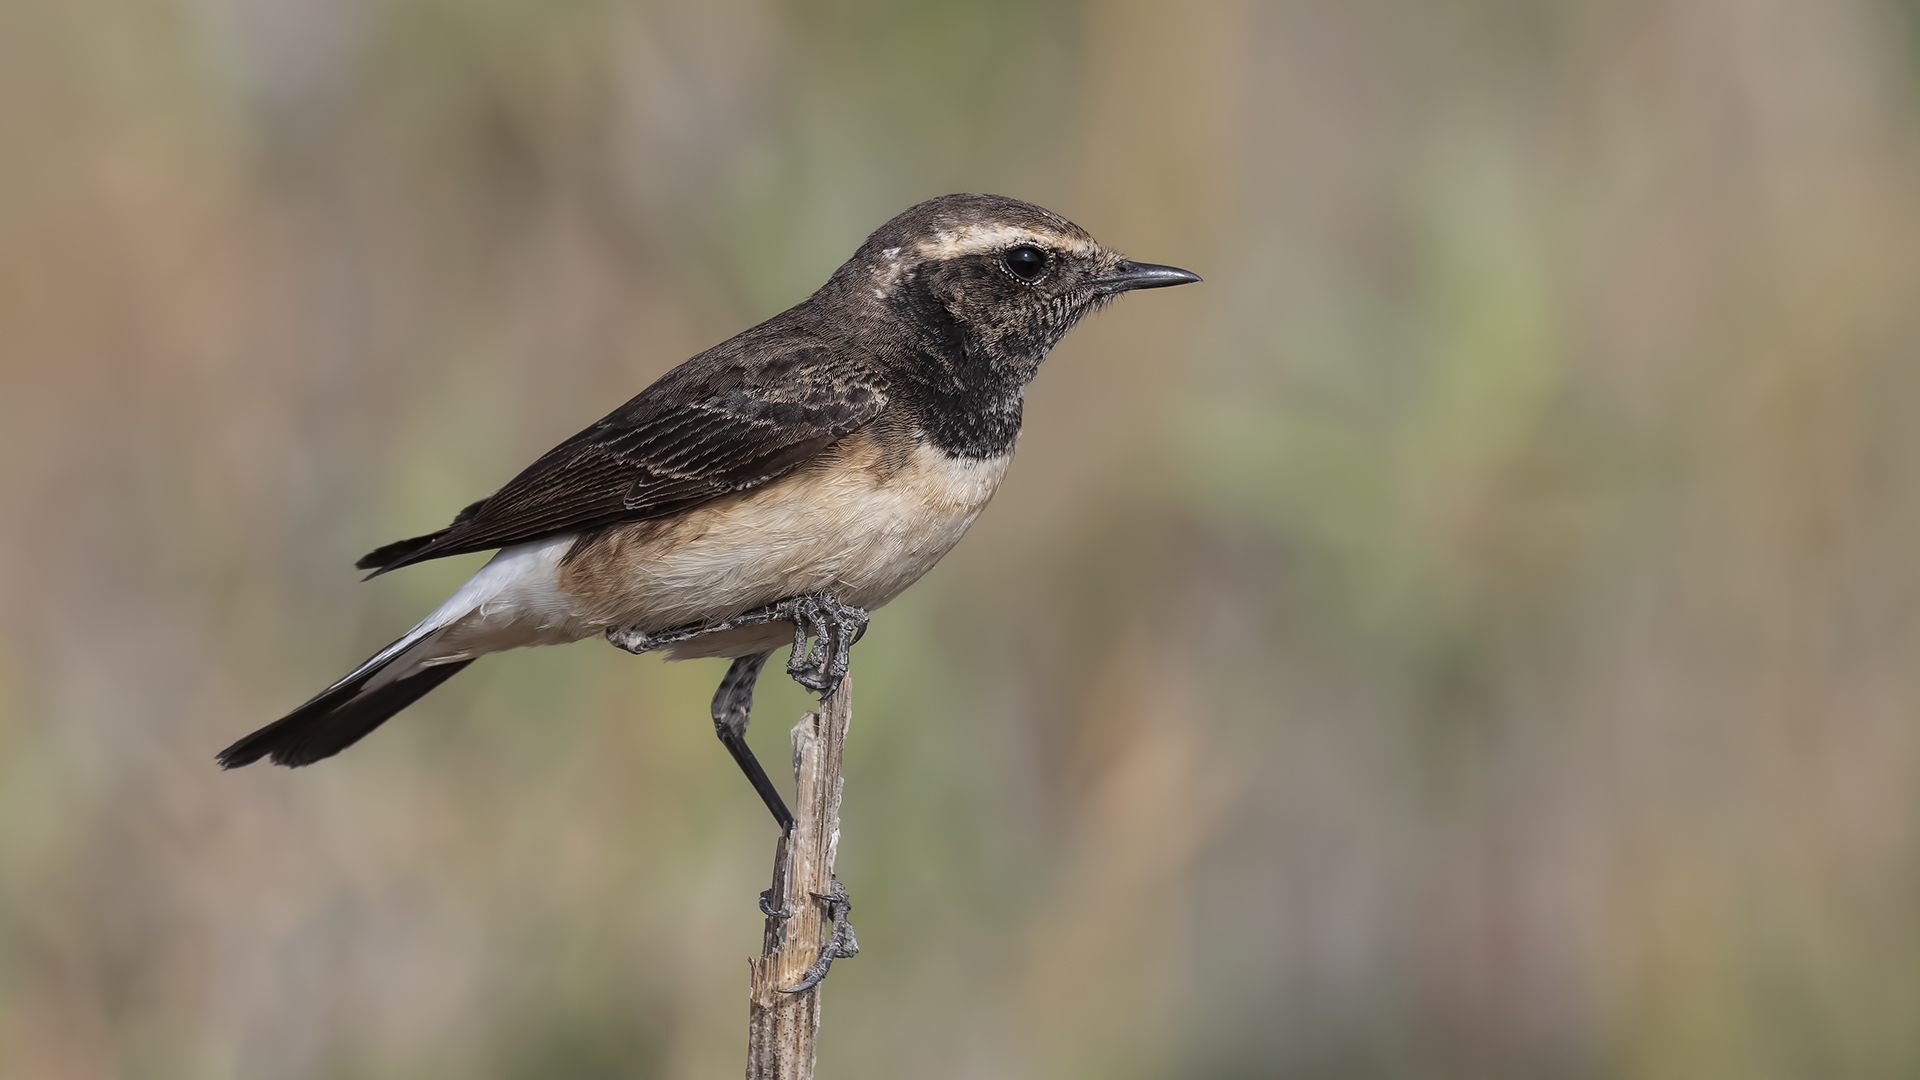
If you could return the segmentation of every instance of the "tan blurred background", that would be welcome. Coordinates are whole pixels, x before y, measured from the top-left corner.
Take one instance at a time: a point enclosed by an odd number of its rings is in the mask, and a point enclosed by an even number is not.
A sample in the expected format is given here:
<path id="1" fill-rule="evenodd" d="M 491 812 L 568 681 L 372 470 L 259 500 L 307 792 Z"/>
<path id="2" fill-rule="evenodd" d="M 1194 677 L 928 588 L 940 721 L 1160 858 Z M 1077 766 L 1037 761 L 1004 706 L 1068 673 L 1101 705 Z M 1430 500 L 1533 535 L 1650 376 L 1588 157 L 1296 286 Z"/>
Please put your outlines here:
<path id="1" fill-rule="evenodd" d="M 340 758 L 310 770 L 215 771 L 215 750 L 294 705 L 412 622 L 480 561 L 471 556 L 358 585 L 354 557 L 432 527 L 680 360 L 803 297 L 880 222 L 921 197 L 972 189 L 1041 201 L 1132 256 L 1195 268 L 1207 285 L 1131 298 L 1070 336 L 1033 387 L 1019 463 L 970 538 L 861 644 L 841 862 L 865 952 L 827 984 L 822 1075 L 853 1078 L 1798 1078 L 1920 1075 L 1920 4 L 1887 0 L 1289 0 L 1267 3 L 765 0 L 0 0 L 0 1076 L 19 1079 L 737 1076 L 772 828 L 705 717 L 719 661 L 667 666 L 594 644 L 490 658 Z M 770 676 L 752 738 L 773 761 L 807 698 Z"/>

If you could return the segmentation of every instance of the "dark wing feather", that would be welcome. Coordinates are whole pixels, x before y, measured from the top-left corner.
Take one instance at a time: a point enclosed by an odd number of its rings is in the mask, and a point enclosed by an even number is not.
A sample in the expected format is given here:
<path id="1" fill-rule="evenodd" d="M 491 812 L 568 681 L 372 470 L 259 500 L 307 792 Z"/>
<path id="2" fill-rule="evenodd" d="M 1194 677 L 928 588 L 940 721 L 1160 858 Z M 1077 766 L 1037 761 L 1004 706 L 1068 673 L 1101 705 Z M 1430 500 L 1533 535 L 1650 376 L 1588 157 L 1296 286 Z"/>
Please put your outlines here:
<path id="1" fill-rule="evenodd" d="M 446 530 L 384 546 L 362 558 L 357 565 L 381 573 L 432 558 L 493 549 L 618 522 L 666 516 L 783 475 L 873 419 L 888 401 L 883 380 L 853 364 L 841 361 L 816 337 L 782 330 L 777 319 L 686 362 L 597 423 L 547 453 L 493 495 L 465 509 Z"/>

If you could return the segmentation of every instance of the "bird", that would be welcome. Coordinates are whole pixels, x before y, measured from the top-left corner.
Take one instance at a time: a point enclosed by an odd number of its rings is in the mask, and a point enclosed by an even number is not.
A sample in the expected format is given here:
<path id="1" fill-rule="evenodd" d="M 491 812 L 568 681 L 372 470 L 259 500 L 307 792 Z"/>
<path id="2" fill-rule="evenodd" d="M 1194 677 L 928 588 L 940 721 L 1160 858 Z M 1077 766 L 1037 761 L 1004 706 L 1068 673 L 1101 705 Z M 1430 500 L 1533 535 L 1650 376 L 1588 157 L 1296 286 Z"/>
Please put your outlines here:
<path id="1" fill-rule="evenodd" d="M 355 564 L 373 577 L 432 559 L 493 550 L 496 554 L 424 620 L 310 700 L 218 753 L 218 765 L 231 770 L 262 759 L 294 768 L 332 757 L 487 653 L 599 637 L 633 653 L 665 651 L 669 659 L 730 658 L 711 708 L 716 733 L 785 832 L 795 819 L 745 742 L 754 686 L 769 655 L 790 643 L 789 675 L 824 698 L 836 689 L 871 613 L 903 593 L 955 545 L 996 492 L 1020 434 L 1024 394 L 1049 352 L 1083 317 L 1127 292 L 1199 282 L 1192 271 L 1127 259 L 1053 211 L 1002 195 L 952 194 L 920 202 L 883 224 L 809 298 L 668 371 L 626 403 L 545 454 L 492 494 L 463 508 L 445 528 L 376 548 Z"/>

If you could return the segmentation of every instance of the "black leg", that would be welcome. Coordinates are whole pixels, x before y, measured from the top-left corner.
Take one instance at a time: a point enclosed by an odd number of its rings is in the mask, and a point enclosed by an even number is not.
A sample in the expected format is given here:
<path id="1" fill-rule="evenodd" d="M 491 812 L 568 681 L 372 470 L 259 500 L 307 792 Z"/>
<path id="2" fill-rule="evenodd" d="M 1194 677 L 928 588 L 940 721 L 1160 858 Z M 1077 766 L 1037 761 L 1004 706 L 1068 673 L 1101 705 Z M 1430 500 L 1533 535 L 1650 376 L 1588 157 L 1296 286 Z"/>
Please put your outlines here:
<path id="1" fill-rule="evenodd" d="M 734 660 L 720 684 L 713 699 L 711 711 L 717 735 L 761 797 L 784 833 L 792 829 L 795 819 L 746 742 L 745 733 L 748 726 L 755 683 L 770 653 L 763 653 Z"/>
<path id="2" fill-rule="evenodd" d="M 788 672 L 798 682 L 827 698 L 838 688 L 850 665 L 850 649 L 863 636 L 868 624 L 868 611 L 841 603 L 825 592 L 792 597 L 718 622 L 694 624 L 651 633 L 635 627 L 611 627 L 604 634 L 611 643 L 637 655 L 710 634 L 752 625 L 790 620 L 796 628 Z M 771 652 L 734 659 L 716 691 L 711 708 L 716 733 L 782 828 L 782 851 L 790 842 L 795 819 L 745 741 L 755 684 Z M 813 900 L 827 905 L 832 927 L 830 941 L 797 985 L 782 991 L 796 994 L 823 981 L 834 960 L 855 956 L 859 949 L 849 918 L 851 906 L 844 886 L 835 878 L 829 894 L 813 894 Z M 761 895 L 761 912 L 784 923 L 793 913 L 791 909 L 775 910 L 771 890 Z"/>

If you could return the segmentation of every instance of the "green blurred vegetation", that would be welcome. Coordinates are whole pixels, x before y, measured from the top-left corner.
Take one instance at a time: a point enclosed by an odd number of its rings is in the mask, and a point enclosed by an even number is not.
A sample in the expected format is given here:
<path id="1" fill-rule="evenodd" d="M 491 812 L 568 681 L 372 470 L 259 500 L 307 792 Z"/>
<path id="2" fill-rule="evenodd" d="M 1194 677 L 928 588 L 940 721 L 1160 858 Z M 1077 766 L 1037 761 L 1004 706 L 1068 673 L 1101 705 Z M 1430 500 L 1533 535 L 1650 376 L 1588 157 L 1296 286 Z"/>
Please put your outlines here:
<path id="1" fill-rule="evenodd" d="M 772 831 L 705 719 L 718 662 L 667 665 L 591 645 L 490 658 L 341 758 L 311 770 L 215 772 L 212 752 L 307 696 L 437 603 L 478 558 L 355 584 L 359 552 L 433 526 L 678 361 L 799 299 L 891 213 L 943 191 L 992 190 L 1048 204 L 1132 256 L 1195 268 L 1207 285 L 1131 299 L 1075 331 L 1034 386 L 1019 463 L 966 544 L 878 620 L 859 652 L 842 861 L 865 951 L 828 984 L 822 1067 L 843 1077 L 1542 1078 L 1905 1077 L 1920 1061 L 1920 16 L 1911 0 L 1283 0 L 1216 4 L 714 0 L 0 0 L 0 1076 L 43 1078 L 693 1077 L 736 1073 Z M 774 761 L 807 698 L 768 678 L 752 739 Z"/>

